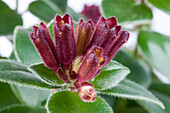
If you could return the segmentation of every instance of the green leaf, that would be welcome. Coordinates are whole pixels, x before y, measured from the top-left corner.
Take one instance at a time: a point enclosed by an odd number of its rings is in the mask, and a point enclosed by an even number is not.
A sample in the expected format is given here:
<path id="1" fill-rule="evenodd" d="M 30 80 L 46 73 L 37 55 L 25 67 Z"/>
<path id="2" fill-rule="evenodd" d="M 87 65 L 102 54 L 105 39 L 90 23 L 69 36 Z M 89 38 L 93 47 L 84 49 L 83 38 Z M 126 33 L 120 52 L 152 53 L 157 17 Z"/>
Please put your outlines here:
<path id="1" fill-rule="evenodd" d="M 64 83 L 57 75 L 52 69 L 46 67 L 46 65 L 45 67 L 43 63 L 38 63 L 40 64 L 34 64 L 29 66 L 28 69 L 29 70 L 36 75 L 42 78 L 42 79 L 50 84 L 58 86 L 63 84 Z"/>
<path id="2" fill-rule="evenodd" d="M 55 88 L 55 86 L 50 86 L 52 85 L 47 84 L 33 74 L 31 73 L 27 70 L 27 66 L 23 64 L 13 61 L 7 60 L 0 60 L 0 81 L 9 83 L 22 85 L 31 87 L 40 88 Z"/>
<path id="3" fill-rule="evenodd" d="M 114 111 L 114 109 L 116 103 L 116 99 L 118 99 L 114 97 L 109 95 L 102 94 L 98 94 L 98 96 L 105 100 Z"/>
<path id="4" fill-rule="evenodd" d="M 169 108 L 170 104 L 170 85 L 163 84 L 161 83 L 156 83 L 158 84 L 153 84 L 150 88 L 150 89 L 154 95 L 160 99 L 164 104 L 165 106 L 165 110 L 160 109 L 159 107 L 154 105 L 154 104 L 147 102 L 145 102 L 143 101 L 138 103 L 151 113 L 170 113 L 170 106 Z"/>
<path id="5" fill-rule="evenodd" d="M 7 5 L 2 1 L 0 1 L 0 35 L 3 35 L 12 34 L 14 29 L 16 25 L 22 25 L 22 20 L 21 15 L 17 14 L 14 10 L 12 10 L 7 6 L 9 5 Z"/>
<path id="6" fill-rule="evenodd" d="M 168 84 L 159 83 L 155 83 L 151 85 L 150 88 L 151 91 L 155 91 L 159 92 L 168 96 L 170 96 L 170 85 Z"/>
<path id="7" fill-rule="evenodd" d="M 0 56 L 0 59 L 6 59 L 8 58 L 4 57 Z"/>
<path id="8" fill-rule="evenodd" d="M 47 105 L 49 113 L 100 113 L 98 112 L 103 113 L 113 113 L 112 109 L 110 107 L 105 101 L 98 97 L 97 98 L 94 102 L 89 102 L 91 103 L 85 102 L 84 102 L 79 98 L 77 93 L 75 91 L 74 93 L 69 91 L 62 91 L 60 92 L 54 93 L 50 98 L 48 101 Z"/>
<path id="9" fill-rule="evenodd" d="M 7 107 L 7 108 L 2 110 L 2 112 L 0 109 L 0 113 L 46 113 L 46 110 L 43 108 L 33 108 L 21 105 L 15 105 L 13 106 Z"/>
<path id="10" fill-rule="evenodd" d="M 143 101 L 147 101 L 155 104 L 158 105 L 164 109 L 164 106 L 161 101 L 160 101 L 151 93 L 146 89 L 138 84 L 135 83 L 129 80 L 124 80 L 121 82 L 116 86 L 110 89 L 99 91 L 100 92 L 104 94 L 112 95 L 112 96 L 124 98 L 130 99 Z"/>
<path id="11" fill-rule="evenodd" d="M 14 51 L 13 50 L 9 58 L 11 60 L 17 61 Z"/>
<path id="12" fill-rule="evenodd" d="M 71 15 L 73 19 L 73 20 L 77 21 L 81 18 L 83 18 L 80 14 L 76 12 L 72 9 L 69 7 L 67 7 L 66 12 L 67 13 Z"/>
<path id="13" fill-rule="evenodd" d="M 140 105 L 150 113 L 168 113 L 170 112 L 166 112 L 162 109 L 156 105 L 147 101 L 138 101 L 139 105 Z M 165 109 L 166 109 L 166 108 L 165 107 Z"/>
<path id="14" fill-rule="evenodd" d="M 125 110 L 129 111 L 126 113 L 147 113 L 146 110 L 145 110 L 140 107 L 132 107 Z"/>
<path id="15" fill-rule="evenodd" d="M 62 10 L 62 12 L 65 12 L 67 5 L 67 0 L 51 0 L 52 2 Z"/>
<path id="16" fill-rule="evenodd" d="M 1 83 L 0 81 L 0 92 L 1 90 L 0 97 L 0 110 L 5 107 L 10 106 L 8 105 L 19 104 L 19 102 L 14 94 L 8 84 L 4 83 Z"/>
<path id="17" fill-rule="evenodd" d="M 135 3 L 135 0 L 103 0 L 102 5 L 103 10 L 105 17 L 109 17 L 114 16 L 118 19 L 118 22 L 126 22 L 141 21 L 141 22 L 143 21 L 147 21 L 152 19 L 152 13 L 151 9 L 144 4 L 143 3 L 139 4 Z"/>
<path id="18" fill-rule="evenodd" d="M 170 37 L 165 36 L 156 32 L 142 31 L 140 31 L 138 37 L 138 47 L 141 53 L 142 54 L 144 59 L 155 69 L 161 73 L 162 73 L 165 78 L 167 78 L 167 82 L 169 82 L 170 84 L 170 68 L 169 70 L 170 64 L 170 60 L 169 62 L 170 54 Z"/>
<path id="19" fill-rule="evenodd" d="M 103 67 L 101 73 L 96 77 L 95 77 L 94 81 L 92 81 L 93 84 L 95 89 L 107 89 L 112 87 L 115 86 L 127 76 L 130 72 L 128 68 L 115 61 L 111 61 L 107 66 Z"/>
<path id="20" fill-rule="evenodd" d="M 170 95 L 163 94 L 161 93 L 156 91 L 152 91 L 154 95 L 160 99 L 165 105 L 166 111 L 168 111 L 168 113 L 170 112 L 170 107 L 169 109 L 170 103 Z"/>
<path id="21" fill-rule="evenodd" d="M 15 28 L 14 39 L 14 48 L 15 46 L 14 50 L 17 60 L 21 62 L 29 65 L 30 64 L 40 62 L 42 61 L 31 41 L 28 34 L 31 30 L 32 29 L 25 29 L 21 27 L 17 27 Z"/>
<path id="22" fill-rule="evenodd" d="M 47 1 L 47 0 L 40 0 L 40 1 L 35 1 L 30 4 L 28 10 L 36 16 L 39 17 L 41 19 L 47 22 L 50 22 L 54 17 L 56 14 L 59 14 L 59 15 L 64 15 L 65 13 L 69 13 L 73 18 L 75 21 L 78 21 L 78 19 L 82 18 L 80 14 L 76 13 L 73 9 L 70 8 L 70 7 L 64 6 L 64 5 L 67 2 L 67 0 L 57 0 L 57 1 L 56 0 L 52 0 L 50 1 L 50 0 Z M 63 8 L 61 8 L 63 11 L 60 10 L 59 8 L 61 7 L 63 7 Z M 63 5 L 60 5 L 60 3 L 63 4 Z M 65 11 L 64 11 L 64 8 L 65 8 Z M 63 11 L 65 12 L 64 14 Z M 58 2 L 58 5 L 57 5 Z"/>
<path id="23" fill-rule="evenodd" d="M 48 98 L 50 94 L 50 90 L 45 90 L 32 88 L 20 86 L 15 85 L 11 85 L 11 87 L 13 91 L 22 104 L 32 107 L 39 107 L 43 106 L 44 103 Z"/>
<path id="24" fill-rule="evenodd" d="M 170 5 L 170 1 L 168 0 L 146 0 L 156 7 L 169 14 L 170 14 L 170 6 L 169 8 Z"/>
<path id="25" fill-rule="evenodd" d="M 49 0 L 43 0 L 41 1 L 35 1 L 30 4 L 28 10 L 33 14 L 43 20 L 47 22 L 51 21 L 51 19 L 53 19 L 56 14 L 61 14 L 59 15 L 63 14 L 61 10 L 52 2 Z"/>
<path id="26" fill-rule="evenodd" d="M 1 73 L 3 71 L 17 71 L 30 72 L 27 70 L 27 66 L 24 64 L 22 64 L 18 62 L 4 59 L 2 60 L 0 60 L 0 69 Z"/>
<path id="27" fill-rule="evenodd" d="M 119 51 L 115 57 L 114 60 L 115 60 L 121 63 L 125 66 L 127 66 L 130 70 L 131 73 L 127 76 L 127 78 L 140 84 L 143 86 L 147 87 L 149 86 L 151 82 L 151 78 L 150 74 L 146 71 L 138 61 L 127 53 L 123 51 Z"/>

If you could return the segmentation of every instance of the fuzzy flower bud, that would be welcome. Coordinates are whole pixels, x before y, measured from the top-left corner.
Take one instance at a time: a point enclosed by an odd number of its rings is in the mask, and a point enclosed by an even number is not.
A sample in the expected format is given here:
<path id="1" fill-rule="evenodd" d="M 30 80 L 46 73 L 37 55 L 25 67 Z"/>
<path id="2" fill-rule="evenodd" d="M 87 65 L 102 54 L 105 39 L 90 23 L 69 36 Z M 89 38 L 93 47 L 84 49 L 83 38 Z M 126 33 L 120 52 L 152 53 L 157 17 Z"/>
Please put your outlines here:
<path id="1" fill-rule="evenodd" d="M 97 96 L 97 95 L 94 88 L 93 89 L 93 84 L 86 82 L 83 83 L 78 85 L 79 84 L 75 82 L 74 84 L 76 88 L 77 86 L 78 90 L 78 94 L 81 99 L 86 102 L 92 102 L 96 100 Z"/>

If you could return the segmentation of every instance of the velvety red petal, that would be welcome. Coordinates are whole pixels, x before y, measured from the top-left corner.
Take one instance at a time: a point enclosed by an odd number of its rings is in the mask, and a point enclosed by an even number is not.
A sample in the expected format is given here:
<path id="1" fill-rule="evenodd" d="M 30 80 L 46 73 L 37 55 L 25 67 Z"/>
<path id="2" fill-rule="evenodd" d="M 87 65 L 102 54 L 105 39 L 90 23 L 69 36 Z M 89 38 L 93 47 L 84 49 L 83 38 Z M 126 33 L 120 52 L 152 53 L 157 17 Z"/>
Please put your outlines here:
<path id="1" fill-rule="evenodd" d="M 65 14 L 63 18 L 64 23 L 66 23 L 72 26 L 73 26 L 73 21 L 72 17 L 68 14 Z"/>
<path id="2" fill-rule="evenodd" d="M 125 31 L 121 32 L 121 33 L 118 39 L 114 44 L 112 47 L 112 50 L 111 48 L 108 54 L 108 58 L 107 63 L 109 63 L 112 58 L 113 60 L 113 58 L 119 50 L 124 43 L 126 43 L 129 37 L 129 32 L 127 31 Z"/>
<path id="3" fill-rule="evenodd" d="M 54 33 L 56 45 L 57 56 L 60 63 L 63 64 L 67 65 L 71 64 L 72 60 L 75 58 L 76 54 L 76 47 L 73 31 L 73 27 L 68 24 L 66 24 L 62 26 L 60 31 L 56 29 L 55 25 L 54 28 Z"/>
<path id="4" fill-rule="evenodd" d="M 95 77 L 100 72 L 103 65 L 106 62 L 107 58 L 103 56 L 102 55 L 102 49 L 98 47 L 92 47 L 84 57 L 80 66 L 79 67 L 77 74 L 78 74 L 78 81 L 81 83 L 85 81 L 88 81 Z"/>
<path id="5" fill-rule="evenodd" d="M 33 33 L 32 31 L 29 35 L 32 41 L 40 55 L 44 62 L 47 67 L 53 68 L 57 68 L 58 66 L 58 62 L 56 56 L 56 51 L 54 45 L 54 44 L 51 37 L 48 29 L 44 23 L 42 23 L 41 22 L 40 27 L 35 27 L 34 25 L 33 29 Z"/>
<path id="6" fill-rule="evenodd" d="M 99 47 L 103 48 L 104 52 L 103 50 L 103 55 L 106 56 L 107 56 L 110 51 L 111 48 L 112 50 L 112 47 L 116 41 L 119 37 L 119 35 L 123 30 L 121 26 L 115 26 L 114 28 L 110 29 L 106 32 L 106 36 L 103 38 L 103 42 L 102 39 L 98 45 Z"/>
<path id="7" fill-rule="evenodd" d="M 90 41 L 90 44 L 88 45 L 88 49 L 92 47 L 93 46 L 97 46 L 98 44 L 98 42 L 99 44 L 102 39 L 103 41 L 103 39 L 106 35 L 107 30 L 108 26 L 106 22 L 102 22 L 102 23 L 96 26 L 95 32 L 93 36 Z"/>
<path id="8" fill-rule="evenodd" d="M 77 57 L 79 55 L 84 55 L 86 53 L 87 49 L 88 46 L 93 34 L 94 28 L 93 23 L 90 19 L 87 23 L 84 23 L 82 19 L 81 19 L 78 24 L 76 28 L 76 32 L 75 36 L 77 40 L 76 42 L 77 46 L 77 55 L 76 53 Z"/>
<path id="9" fill-rule="evenodd" d="M 115 17 L 111 17 L 111 18 L 106 19 L 106 21 L 108 24 L 110 29 L 116 26 L 117 25 L 117 21 Z"/>
<path id="10" fill-rule="evenodd" d="M 74 32 L 73 21 L 72 17 L 67 14 L 62 18 L 58 15 L 56 17 L 54 21 L 54 25 L 53 27 L 55 40 L 56 46 L 57 55 L 58 61 L 62 64 L 66 65 L 70 65 L 73 59 L 75 58 L 76 54 L 76 45 L 74 37 Z"/>

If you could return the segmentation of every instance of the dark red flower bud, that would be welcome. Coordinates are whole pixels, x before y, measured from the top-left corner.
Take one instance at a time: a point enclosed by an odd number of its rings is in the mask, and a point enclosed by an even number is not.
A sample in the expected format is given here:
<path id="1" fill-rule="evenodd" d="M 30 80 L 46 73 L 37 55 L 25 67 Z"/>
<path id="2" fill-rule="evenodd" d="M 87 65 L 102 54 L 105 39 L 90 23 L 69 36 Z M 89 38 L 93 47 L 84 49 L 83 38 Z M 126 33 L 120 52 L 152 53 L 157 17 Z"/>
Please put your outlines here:
<path id="1" fill-rule="evenodd" d="M 98 21 L 97 23 L 97 27 L 98 27 L 103 24 L 103 23 L 108 24 L 106 25 L 107 29 L 110 29 L 117 25 L 117 21 L 115 17 L 113 17 L 106 19 L 102 16 Z M 100 28 L 96 28 L 98 29 Z"/>
<path id="2" fill-rule="evenodd" d="M 77 59 L 75 64 L 75 62 L 73 63 L 73 69 L 72 67 L 73 71 L 75 71 L 77 73 L 78 77 L 78 82 L 83 83 L 84 81 L 88 81 L 95 77 L 101 70 L 102 65 L 106 62 L 106 57 L 103 57 L 102 54 L 102 49 L 98 47 L 92 47 L 86 54 L 83 59 L 80 59 L 82 60 L 78 62 L 81 62 L 77 64 L 79 65 L 74 65 L 77 63 Z M 76 69 L 74 66 L 77 66 Z"/>
<path id="3" fill-rule="evenodd" d="M 97 95 L 93 87 L 93 84 L 86 82 L 85 82 L 81 84 L 75 83 L 74 84 L 75 86 L 78 90 L 78 94 L 81 99 L 86 102 L 92 102 L 96 100 L 97 96 Z"/>
<path id="4" fill-rule="evenodd" d="M 71 16 L 67 14 L 62 18 L 60 15 L 56 15 L 54 22 L 54 24 L 57 30 L 60 30 L 61 28 L 64 24 L 68 24 L 72 26 L 73 28 L 73 20 Z"/>
<path id="5" fill-rule="evenodd" d="M 73 20 L 67 13 L 62 19 L 58 14 L 56 17 L 54 21 L 54 27 L 53 25 L 54 30 L 54 34 L 55 38 L 56 48 L 58 61 L 62 64 L 66 65 L 70 65 L 73 59 L 75 58 L 76 54 L 76 46 L 74 36 Z"/>
<path id="6" fill-rule="evenodd" d="M 103 47 L 104 53 L 102 54 L 107 55 L 105 53 L 109 51 L 107 50 L 110 50 L 112 46 L 111 46 L 114 41 L 115 41 L 118 34 L 123 30 L 122 27 L 117 25 L 118 26 L 116 26 L 113 28 L 106 31 L 105 30 L 105 35 L 104 36 L 97 44 L 97 46 L 101 47 L 102 49 Z"/>
<path id="7" fill-rule="evenodd" d="M 77 45 L 77 54 L 75 55 L 84 55 L 86 53 L 87 49 L 88 46 L 93 34 L 94 29 L 93 22 L 90 20 L 86 23 L 85 24 L 81 18 L 78 24 L 77 24 L 75 37 Z"/>
<path id="8" fill-rule="evenodd" d="M 127 31 L 122 31 L 117 37 L 116 41 L 115 41 L 110 50 L 107 54 L 106 56 L 108 56 L 107 64 L 108 63 L 109 63 L 112 58 L 113 60 L 113 58 L 115 55 L 119 50 L 122 45 L 127 42 L 127 41 L 129 37 L 129 32 Z"/>
<path id="9" fill-rule="evenodd" d="M 110 29 L 116 26 L 117 25 L 117 21 L 115 17 L 110 17 L 112 18 L 105 19 L 105 20 L 107 23 L 109 27 L 109 29 Z M 102 16 L 102 18 L 103 18 L 103 17 Z"/>
<path id="10" fill-rule="evenodd" d="M 93 46 L 97 46 L 102 48 L 103 50 L 103 56 L 107 57 L 107 62 L 106 60 L 105 65 L 109 63 L 112 58 L 113 58 L 118 51 L 124 42 L 125 43 L 128 39 L 129 35 L 123 35 L 123 38 L 121 35 L 122 33 L 124 34 L 123 28 L 119 25 L 117 25 L 117 20 L 113 17 L 106 19 L 103 17 L 102 16 L 96 25 L 96 29 L 94 34 L 92 38 L 88 48 L 91 48 Z M 120 38 L 121 37 L 121 40 Z M 122 41 L 123 40 L 125 41 Z"/>
<path id="11" fill-rule="evenodd" d="M 91 20 L 95 23 L 97 23 L 97 22 L 101 15 L 100 11 L 98 6 L 92 5 L 91 6 L 85 5 L 83 11 L 80 13 L 84 16 L 85 16 L 86 19 L 88 20 L 89 19 L 93 19 Z"/>
<path id="12" fill-rule="evenodd" d="M 117 24 L 117 19 L 116 21 L 115 17 L 113 17 L 106 19 L 103 17 L 101 17 L 96 25 L 95 33 L 94 34 L 88 47 L 89 48 L 93 47 L 91 46 L 97 46 L 101 44 L 99 43 L 101 43 L 105 40 L 107 40 L 107 34 L 108 30 L 109 30 L 116 26 Z"/>
<path id="13" fill-rule="evenodd" d="M 32 41 L 40 55 L 44 62 L 46 66 L 52 68 L 52 69 L 56 69 L 58 68 L 58 64 L 56 52 L 54 44 L 51 37 L 48 29 L 44 23 L 42 22 L 41 22 L 39 27 L 34 26 L 33 29 L 33 31 L 29 33 L 29 35 Z"/>

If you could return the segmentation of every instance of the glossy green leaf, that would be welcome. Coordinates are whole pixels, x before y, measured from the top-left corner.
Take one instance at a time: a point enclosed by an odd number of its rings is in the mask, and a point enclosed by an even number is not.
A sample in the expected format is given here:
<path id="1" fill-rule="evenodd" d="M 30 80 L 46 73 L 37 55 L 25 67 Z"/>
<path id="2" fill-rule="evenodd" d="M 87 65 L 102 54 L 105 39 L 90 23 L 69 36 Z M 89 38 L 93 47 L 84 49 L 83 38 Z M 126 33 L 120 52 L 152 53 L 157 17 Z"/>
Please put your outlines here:
<path id="1" fill-rule="evenodd" d="M 21 62 L 26 64 L 30 64 L 40 62 L 42 61 L 31 41 L 28 34 L 31 30 L 29 29 L 25 29 L 21 27 L 17 27 L 15 28 L 14 39 L 14 46 L 15 46 L 14 50 L 17 60 Z"/>
<path id="2" fill-rule="evenodd" d="M 163 94 L 159 92 L 155 91 L 152 91 L 152 93 L 164 103 L 165 107 L 165 109 L 166 113 L 170 113 L 170 107 L 169 109 L 170 103 L 170 95 Z M 170 89 L 169 88 L 169 90 L 170 90 Z"/>
<path id="3" fill-rule="evenodd" d="M 105 100 L 114 111 L 115 103 L 116 105 L 116 99 L 118 99 L 114 97 L 109 95 L 101 94 L 96 95 L 98 96 Z"/>
<path id="4" fill-rule="evenodd" d="M 160 106 L 160 107 L 164 108 L 164 106 L 161 101 L 160 101 L 151 93 L 146 89 L 138 84 L 135 83 L 129 80 L 124 80 L 121 82 L 116 86 L 110 89 L 100 91 L 101 93 L 111 95 L 117 97 L 125 98 L 130 99 L 143 101 L 147 101 L 155 104 Z"/>
<path id="5" fill-rule="evenodd" d="M 52 2 L 49 0 L 43 0 L 41 1 L 35 1 L 30 4 L 28 10 L 33 14 L 43 20 L 47 22 L 51 21 L 51 19 L 53 19 L 56 14 L 61 14 L 59 15 L 63 14 L 61 10 Z"/>
<path id="6" fill-rule="evenodd" d="M 158 71 L 163 74 L 163 76 L 168 80 L 166 81 L 170 83 L 170 65 L 170 47 L 170 37 L 165 36 L 156 32 L 142 31 L 140 31 L 138 37 L 138 47 L 143 57 L 152 67 Z"/>
<path id="7" fill-rule="evenodd" d="M 146 0 L 156 7 L 169 14 L 170 14 L 170 6 L 169 8 L 170 4 L 170 0 Z"/>
<path id="8" fill-rule="evenodd" d="M 14 85 L 11 85 L 11 87 L 13 91 L 22 104 L 32 107 L 40 107 L 44 105 L 44 101 L 45 103 L 48 98 L 50 94 L 50 90 L 37 89 L 33 88 L 26 87 Z"/>
<path id="9" fill-rule="evenodd" d="M 62 91 L 60 92 L 54 93 L 50 98 L 47 105 L 49 113 L 113 113 L 112 109 L 110 107 L 105 101 L 98 97 L 97 98 L 93 103 L 84 102 L 79 98 L 77 93 L 75 92 L 66 91 Z"/>
<path id="10" fill-rule="evenodd" d="M 0 35 L 3 35 L 12 34 L 14 29 L 16 25 L 22 25 L 22 20 L 21 15 L 17 14 L 14 10 L 12 10 L 7 6 L 9 5 L 7 5 L 2 1 L 0 1 Z"/>
<path id="11" fill-rule="evenodd" d="M 150 113 L 170 113 L 168 112 L 167 112 L 162 109 L 156 105 L 147 101 L 138 101 L 139 105 L 140 105 Z M 165 107 L 165 109 L 166 109 L 166 108 Z"/>
<path id="12" fill-rule="evenodd" d="M 52 85 L 47 84 L 40 79 L 35 75 L 31 73 L 27 70 L 27 66 L 23 64 L 13 61 L 7 60 L 0 60 L 0 81 L 9 83 L 22 85 L 31 87 L 40 88 L 55 88 L 55 86 L 50 86 Z"/>
<path id="13" fill-rule="evenodd" d="M 45 67 L 43 63 L 38 63 L 40 64 L 34 64 L 29 66 L 28 68 L 31 72 L 40 77 L 45 81 L 49 83 L 50 84 L 58 86 L 58 85 L 62 85 L 64 83 L 57 75 L 52 69 L 46 67 L 46 65 Z"/>
<path id="14" fill-rule="evenodd" d="M 111 61 L 107 66 L 103 67 L 101 73 L 96 77 L 95 78 L 92 82 L 96 90 L 97 89 L 107 89 L 112 87 L 115 86 L 126 77 L 129 73 L 130 72 L 128 68 L 115 61 Z"/>
<path id="15" fill-rule="evenodd" d="M 79 18 L 81 18 L 81 15 L 77 13 L 72 9 L 69 7 L 64 6 L 64 7 L 61 5 L 55 5 L 59 2 L 64 5 L 67 0 L 50 0 L 52 1 L 48 0 L 49 1 L 45 0 L 42 0 L 33 2 L 29 5 L 29 9 L 28 10 L 36 16 L 43 20 L 47 22 L 49 22 L 53 19 L 56 14 L 63 15 L 66 13 L 68 13 L 72 16 L 75 21 L 78 21 Z M 60 10 L 59 7 L 63 7 L 63 9 L 61 8 L 63 11 Z M 65 7 L 65 12 L 64 10 Z M 65 13 L 62 12 L 64 11 Z"/>
<path id="16" fill-rule="evenodd" d="M 170 85 L 168 84 L 159 83 L 155 83 L 151 85 L 150 88 L 151 91 L 156 91 L 166 95 L 170 97 Z"/>
<path id="17" fill-rule="evenodd" d="M 0 69 L 1 73 L 3 71 L 9 71 L 7 70 L 12 71 L 17 71 L 30 72 L 27 70 L 27 66 L 24 64 L 14 61 L 3 59 L 4 60 L 0 60 Z"/>
<path id="18" fill-rule="evenodd" d="M 21 105 L 13 105 L 15 106 L 10 106 L 5 109 L 1 110 L 0 109 L 0 113 L 46 113 L 46 112 L 45 108 L 33 108 Z"/>
<path id="19" fill-rule="evenodd" d="M 5 107 L 16 104 L 19 104 L 19 102 L 16 97 L 12 91 L 10 87 L 7 83 L 4 83 L 0 82 L 0 93 L 1 91 L 0 96 L 0 110 Z"/>
<path id="20" fill-rule="evenodd" d="M 144 4 L 139 4 L 135 3 L 135 0 L 103 0 L 102 5 L 103 10 L 105 17 L 109 17 L 114 16 L 118 19 L 118 22 L 125 22 L 142 21 L 147 21 L 152 19 L 152 14 L 151 9 Z"/>
<path id="21" fill-rule="evenodd" d="M 157 97 L 163 102 L 165 106 L 165 110 L 162 109 L 157 106 L 154 105 L 154 104 L 147 102 L 140 102 L 138 103 L 151 113 L 170 113 L 170 106 L 169 108 L 170 104 L 170 85 L 163 84 L 161 83 L 156 83 L 158 84 L 153 84 L 150 88 L 150 89 L 156 97 Z"/>
<path id="22" fill-rule="evenodd" d="M 67 5 L 67 0 L 51 0 L 52 2 L 62 10 L 62 12 L 65 12 Z"/>
<path id="23" fill-rule="evenodd" d="M 127 78 L 140 84 L 143 86 L 147 87 L 149 86 L 151 82 L 151 78 L 150 74 L 146 71 L 138 61 L 127 53 L 123 51 L 119 51 L 115 57 L 114 60 L 115 60 L 121 63 L 125 66 L 126 66 L 130 69 L 130 73 L 127 77 Z"/>

